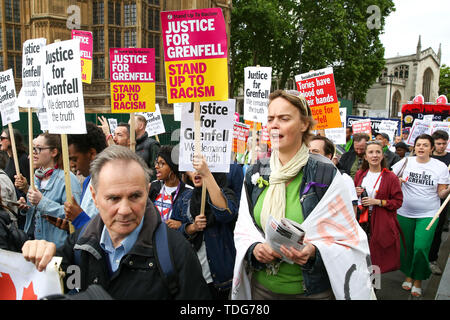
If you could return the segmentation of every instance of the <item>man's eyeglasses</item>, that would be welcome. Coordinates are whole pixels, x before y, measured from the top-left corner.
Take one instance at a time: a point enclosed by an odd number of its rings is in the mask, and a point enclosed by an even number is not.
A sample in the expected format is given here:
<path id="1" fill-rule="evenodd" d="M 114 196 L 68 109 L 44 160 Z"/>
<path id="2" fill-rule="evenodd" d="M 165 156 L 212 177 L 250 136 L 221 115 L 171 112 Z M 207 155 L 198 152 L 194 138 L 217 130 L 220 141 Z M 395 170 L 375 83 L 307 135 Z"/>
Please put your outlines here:
<path id="1" fill-rule="evenodd" d="M 160 168 L 161 168 L 167 163 L 163 162 L 159 162 L 155 161 L 155 164 L 154 162 L 155 167 Z"/>
<path id="2" fill-rule="evenodd" d="M 3 141 L 5 139 L 10 139 L 8 137 L 0 136 L 0 140 Z"/>
<path id="3" fill-rule="evenodd" d="M 47 149 L 53 149 L 53 147 L 33 147 L 33 153 L 40 154 L 42 150 Z"/>

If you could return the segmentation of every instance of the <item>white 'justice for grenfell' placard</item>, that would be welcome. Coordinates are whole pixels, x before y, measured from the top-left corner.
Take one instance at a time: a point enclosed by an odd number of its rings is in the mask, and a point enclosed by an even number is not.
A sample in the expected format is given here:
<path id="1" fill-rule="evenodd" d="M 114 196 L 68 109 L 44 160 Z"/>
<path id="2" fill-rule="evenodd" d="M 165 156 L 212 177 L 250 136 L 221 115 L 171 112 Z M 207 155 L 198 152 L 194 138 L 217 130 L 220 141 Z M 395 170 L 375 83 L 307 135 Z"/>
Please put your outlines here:
<path id="1" fill-rule="evenodd" d="M 80 45 L 78 39 L 64 41 L 53 43 L 45 47 L 45 63 L 43 68 L 44 78 L 45 105 L 48 113 L 48 127 L 49 133 L 60 134 L 79 134 L 86 133 L 85 115 L 81 74 Z"/>
<path id="2" fill-rule="evenodd" d="M 229 172 L 232 145 L 235 105 L 235 99 L 230 99 L 226 101 L 200 102 L 200 109 L 201 133 L 201 152 L 205 157 L 211 172 Z M 179 171 L 194 171 L 192 164 L 195 144 L 194 139 L 194 119 L 193 104 L 188 108 L 183 108 L 182 115 L 180 140 Z"/>

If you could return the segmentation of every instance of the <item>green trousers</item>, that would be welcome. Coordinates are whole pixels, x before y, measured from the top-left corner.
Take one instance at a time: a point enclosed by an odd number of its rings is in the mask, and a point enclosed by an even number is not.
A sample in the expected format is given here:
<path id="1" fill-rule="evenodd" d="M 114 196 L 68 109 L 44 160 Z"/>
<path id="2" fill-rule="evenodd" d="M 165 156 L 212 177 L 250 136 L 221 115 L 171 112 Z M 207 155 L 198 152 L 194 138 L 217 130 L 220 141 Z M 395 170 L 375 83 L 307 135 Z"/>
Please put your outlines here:
<path id="1" fill-rule="evenodd" d="M 425 229 L 433 218 L 408 218 L 397 214 L 397 218 L 405 238 L 406 254 L 405 253 L 405 248 L 401 240 L 401 244 L 400 256 L 401 264 L 400 270 L 407 276 L 415 280 L 425 280 L 429 278 L 431 274 L 428 257 L 437 224 L 437 220 L 429 230 Z"/>

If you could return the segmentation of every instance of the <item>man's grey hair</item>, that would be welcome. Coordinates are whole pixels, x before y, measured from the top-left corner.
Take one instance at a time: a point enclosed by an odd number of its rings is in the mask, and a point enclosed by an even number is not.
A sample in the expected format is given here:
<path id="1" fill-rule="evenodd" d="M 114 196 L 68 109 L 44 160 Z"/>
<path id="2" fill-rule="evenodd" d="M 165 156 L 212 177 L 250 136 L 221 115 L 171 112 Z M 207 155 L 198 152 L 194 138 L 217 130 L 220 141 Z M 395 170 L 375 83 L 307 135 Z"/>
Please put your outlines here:
<path id="1" fill-rule="evenodd" d="M 145 173 L 146 184 L 148 185 L 150 182 L 150 170 L 144 160 L 137 154 L 126 147 L 118 145 L 113 145 L 108 147 L 98 154 L 92 162 L 90 166 L 91 182 L 94 189 L 97 189 L 98 182 L 98 178 L 101 170 L 107 163 L 112 161 L 119 160 L 127 162 L 134 161 L 138 163 L 141 166 Z M 124 170 L 123 174 L 126 175 L 127 174 Z"/>

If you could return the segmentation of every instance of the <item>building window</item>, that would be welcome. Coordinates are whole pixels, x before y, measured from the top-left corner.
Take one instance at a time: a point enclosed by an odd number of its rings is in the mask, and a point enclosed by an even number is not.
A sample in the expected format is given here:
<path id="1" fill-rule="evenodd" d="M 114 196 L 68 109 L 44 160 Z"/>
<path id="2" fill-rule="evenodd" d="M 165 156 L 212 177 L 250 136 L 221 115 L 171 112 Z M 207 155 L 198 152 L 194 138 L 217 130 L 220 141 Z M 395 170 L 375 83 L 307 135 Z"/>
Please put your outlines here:
<path id="1" fill-rule="evenodd" d="M 424 97 L 424 101 L 426 102 L 430 101 L 431 95 L 431 84 L 433 80 L 433 70 L 432 72 L 431 68 L 427 68 L 423 76 L 423 81 L 422 94 Z"/>
<path id="2" fill-rule="evenodd" d="M 13 29 L 14 31 L 13 27 L 7 26 L 6 31 L 7 44 L 7 48 L 12 49 L 14 48 L 14 44 Z"/>
<path id="3" fill-rule="evenodd" d="M 159 38 L 160 39 L 159 35 L 155 35 L 154 43 L 155 47 L 155 56 L 158 57 L 160 56 L 160 42 Z"/>
<path id="4" fill-rule="evenodd" d="M 389 116 L 392 116 L 397 117 L 400 110 L 401 95 L 399 91 L 397 90 L 394 94 L 392 98 L 392 114 Z"/>
<path id="5" fill-rule="evenodd" d="M 409 75 L 409 66 L 407 65 L 402 65 L 395 67 L 394 71 L 394 75 L 396 78 L 403 79 L 408 79 Z"/>
<path id="6" fill-rule="evenodd" d="M 103 29 L 94 29 L 93 32 L 93 50 L 94 52 L 103 51 L 104 49 L 104 33 Z"/>
<path id="7" fill-rule="evenodd" d="M 147 26 L 148 30 L 160 31 L 160 11 L 159 9 L 149 8 L 148 11 L 147 23 L 149 24 Z"/>
<path id="8" fill-rule="evenodd" d="M 121 16 L 120 3 L 109 1 L 108 4 L 108 24 L 120 26 L 121 24 Z"/>
<path id="9" fill-rule="evenodd" d="M 21 71 L 22 65 L 22 57 L 18 55 L 9 54 L 8 57 L 7 62 L 8 64 L 7 69 L 12 69 L 14 77 L 17 78 L 21 78 L 22 76 L 22 69 Z"/>
<path id="10" fill-rule="evenodd" d="M 12 9 L 11 0 L 7 0 L 4 2 L 5 12 L 5 21 L 10 22 L 12 22 Z"/>
<path id="11" fill-rule="evenodd" d="M 159 60 L 155 60 L 155 81 L 158 82 L 160 81 L 160 60 L 158 59 Z"/>
<path id="12" fill-rule="evenodd" d="M 14 22 L 20 23 L 20 0 L 14 0 L 13 3 L 13 12 Z M 8 1 L 10 0 L 6 0 Z"/>
<path id="13" fill-rule="evenodd" d="M 121 46 L 121 31 L 118 29 L 109 28 L 108 34 L 109 48 L 120 48 Z"/>
<path id="14" fill-rule="evenodd" d="M 96 79 L 104 79 L 105 77 L 105 60 L 104 56 L 94 56 L 93 67 L 93 77 Z"/>
<path id="15" fill-rule="evenodd" d="M 15 29 L 14 27 L 14 36 L 15 50 L 21 50 L 22 48 L 21 35 L 21 31 L 20 27 L 16 27 Z"/>
<path id="16" fill-rule="evenodd" d="M 94 25 L 99 24 L 104 24 L 104 5 L 103 1 L 94 1 L 93 4 L 93 23 Z"/>
<path id="17" fill-rule="evenodd" d="M 128 48 L 129 47 L 135 47 L 137 46 L 136 37 L 136 30 L 126 30 L 128 31 L 124 31 L 124 47 Z"/>
<path id="18" fill-rule="evenodd" d="M 124 5 L 124 22 L 125 26 L 129 26 L 136 25 L 136 4 L 134 3 L 129 3 Z"/>

